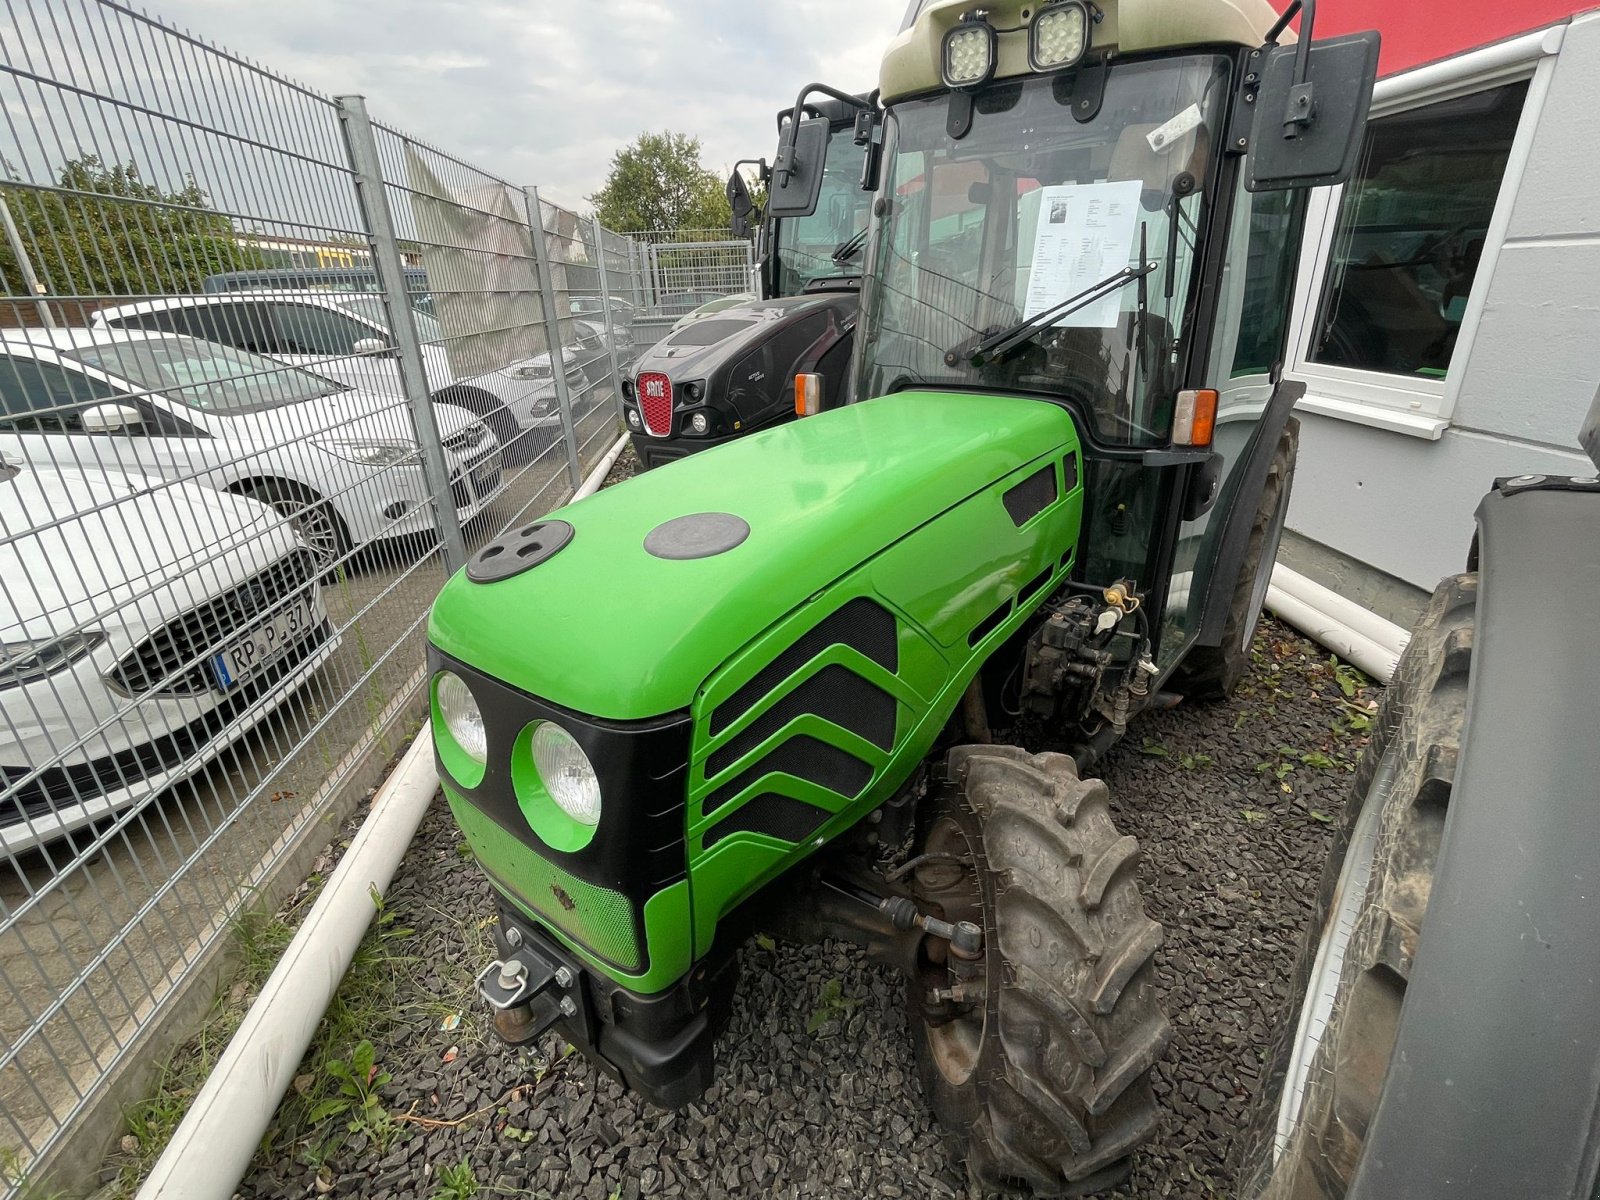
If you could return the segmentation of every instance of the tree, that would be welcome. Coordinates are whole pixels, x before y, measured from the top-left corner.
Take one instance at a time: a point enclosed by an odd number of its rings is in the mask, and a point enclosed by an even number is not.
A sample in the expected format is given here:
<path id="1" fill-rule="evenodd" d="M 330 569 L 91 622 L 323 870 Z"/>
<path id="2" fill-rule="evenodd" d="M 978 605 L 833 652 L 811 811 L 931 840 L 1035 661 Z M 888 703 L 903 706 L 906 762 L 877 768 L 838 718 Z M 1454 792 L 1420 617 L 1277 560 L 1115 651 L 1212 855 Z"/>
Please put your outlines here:
<path id="1" fill-rule="evenodd" d="M 58 191 L 43 191 L 14 182 L 0 188 L 30 260 L 49 295 L 87 297 L 198 292 L 206 276 L 223 271 L 260 268 L 266 261 L 257 249 L 239 243 L 229 218 L 210 209 L 207 195 L 191 176 L 179 190 L 167 191 L 142 179 L 135 164 L 107 164 L 95 155 L 87 155 L 67 162 L 57 178 Z M 0 243 L 0 280 L 13 297 L 29 294 L 9 241 Z"/>
<path id="2" fill-rule="evenodd" d="M 673 132 L 646 133 L 615 154 L 605 187 L 588 198 L 602 225 L 619 233 L 636 233 L 654 230 L 699 229 L 727 229 L 731 216 L 723 180 L 702 164 L 700 139 Z"/>

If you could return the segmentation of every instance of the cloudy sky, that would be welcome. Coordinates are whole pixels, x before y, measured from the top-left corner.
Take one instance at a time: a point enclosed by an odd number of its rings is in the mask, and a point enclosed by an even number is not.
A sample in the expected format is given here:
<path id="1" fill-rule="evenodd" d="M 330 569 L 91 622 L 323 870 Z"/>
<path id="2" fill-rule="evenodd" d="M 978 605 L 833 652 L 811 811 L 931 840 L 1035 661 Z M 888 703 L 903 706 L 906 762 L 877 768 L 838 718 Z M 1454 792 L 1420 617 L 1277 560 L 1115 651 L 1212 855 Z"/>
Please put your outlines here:
<path id="1" fill-rule="evenodd" d="M 643 130 L 673 129 L 701 137 L 707 164 L 720 172 L 741 157 L 772 157 L 776 144 L 775 112 L 813 79 L 856 91 L 875 87 L 878 57 L 905 12 L 905 0 L 573 0 L 558 4 L 551 0 L 148 0 L 151 13 L 329 94 L 362 92 L 374 116 L 515 182 L 537 184 L 547 197 L 577 207 L 603 183 L 613 153 Z"/>

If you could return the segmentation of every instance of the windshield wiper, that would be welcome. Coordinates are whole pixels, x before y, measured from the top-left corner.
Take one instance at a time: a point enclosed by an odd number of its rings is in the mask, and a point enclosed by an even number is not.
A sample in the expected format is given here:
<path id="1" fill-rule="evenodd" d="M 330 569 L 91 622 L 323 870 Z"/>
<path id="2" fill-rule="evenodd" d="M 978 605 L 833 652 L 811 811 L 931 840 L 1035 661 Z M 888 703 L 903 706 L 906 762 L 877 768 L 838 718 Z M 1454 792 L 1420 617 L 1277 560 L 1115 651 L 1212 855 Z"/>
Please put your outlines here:
<path id="1" fill-rule="evenodd" d="M 969 366 L 979 367 L 1002 358 L 1061 318 L 1079 311 L 1119 291 L 1129 283 L 1144 278 L 1156 269 L 1156 264 L 1146 261 L 1139 266 L 1125 268 L 1031 317 L 985 337 L 967 355 Z M 958 346 L 946 353 L 946 364 L 953 366 L 960 361 L 962 351 Z"/>
<path id="2" fill-rule="evenodd" d="M 862 249 L 868 236 L 868 229 L 864 228 L 861 231 L 835 249 L 832 255 L 833 262 L 842 264 Z"/>

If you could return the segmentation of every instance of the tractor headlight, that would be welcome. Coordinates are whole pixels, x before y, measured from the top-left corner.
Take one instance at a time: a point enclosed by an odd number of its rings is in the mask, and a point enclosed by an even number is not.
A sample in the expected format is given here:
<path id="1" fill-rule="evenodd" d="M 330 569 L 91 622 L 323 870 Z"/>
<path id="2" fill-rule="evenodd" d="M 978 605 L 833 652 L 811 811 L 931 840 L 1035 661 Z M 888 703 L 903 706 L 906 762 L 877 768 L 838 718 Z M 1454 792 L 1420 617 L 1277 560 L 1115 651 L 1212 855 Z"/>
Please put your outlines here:
<path id="1" fill-rule="evenodd" d="M 689 418 L 689 425 L 692 432 L 697 435 L 706 435 L 709 430 L 709 419 L 705 412 L 696 412 Z"/>
<path id="2" fill-rule="evenodd" d="M 599 781 L 591 763 L 578 743 L 566 730 L 551 722 L 540 722 L 534 729 L 531 744 L 531 758 L 544 789 L 566 815 L 580 825 L 592 827 L 599 823 L 602 802 Z"/>
<path id="3" fill-rule="evenodd" d="M 639 413 L 637 409 L 630 407 L 626 409 L 626 420 L 628 425 L 631 430 L 638 431 L 642 430 L 642 421 Z"/>
<path id="4" fill-rule="evenodd" d="M 1044 71 L 1073 66 L 1081 60 L 1088 47 L 1088 13 L 1081 0 L 1068 0 L 1041 8 L 1033 20 L 1029 32 L 1029 60 L 1033 71 Z"/>
<path id="5" fill-rule="evenodd" d="M 463 778 L 462 783 L 472 786 L 481 781 L 483 768 L 487 763 L 487 733 L 481 710 L 466 682 L 453 672 L 445 671 L 438 675 L 435 685 L 435 701 L 439 720 L 455 747 L 477 770 L 467 767 L 461 773 L 478 775 L 477 781 Z"/>
<path id="6" fill-rule="evenodd" d="M 942 55 L 942 73 L 945 86 L 952 88 L 975 88 L 987 83 L 996 70 L 998 41 L 995 29 L 984 20 L 965 20 L 947 32 L 943 40 Z"/>

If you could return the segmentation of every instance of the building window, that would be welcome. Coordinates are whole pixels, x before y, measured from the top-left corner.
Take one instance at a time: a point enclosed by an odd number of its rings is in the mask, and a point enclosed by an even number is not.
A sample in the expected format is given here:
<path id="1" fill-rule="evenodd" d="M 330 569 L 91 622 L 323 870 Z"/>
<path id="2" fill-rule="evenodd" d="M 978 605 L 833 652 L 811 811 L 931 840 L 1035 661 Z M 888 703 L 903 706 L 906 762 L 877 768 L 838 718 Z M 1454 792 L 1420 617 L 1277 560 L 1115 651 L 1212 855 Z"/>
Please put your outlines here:
<path id="1" fill-rule="evenodd" d="M 1340 198 L 1328 269 L 1307 348 L 1310 363 L 1422 380 L 1444 380 L 1449 368 L 1486 241 L 1529 85 L 1523 81 L 1376 119 L 1370 123 L 1358 170 Z"/>

